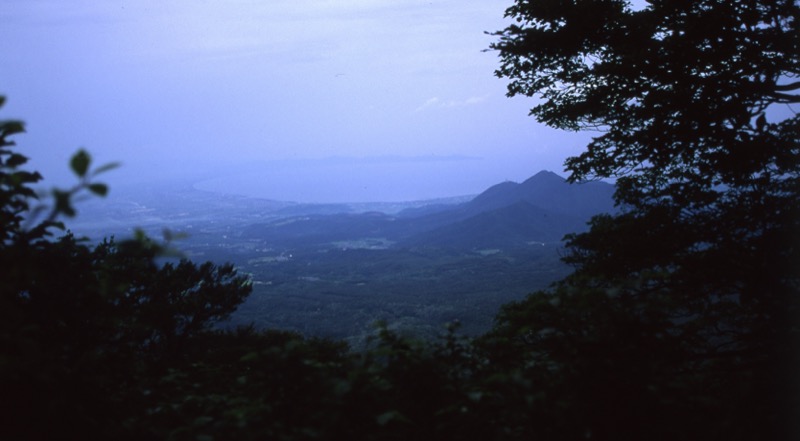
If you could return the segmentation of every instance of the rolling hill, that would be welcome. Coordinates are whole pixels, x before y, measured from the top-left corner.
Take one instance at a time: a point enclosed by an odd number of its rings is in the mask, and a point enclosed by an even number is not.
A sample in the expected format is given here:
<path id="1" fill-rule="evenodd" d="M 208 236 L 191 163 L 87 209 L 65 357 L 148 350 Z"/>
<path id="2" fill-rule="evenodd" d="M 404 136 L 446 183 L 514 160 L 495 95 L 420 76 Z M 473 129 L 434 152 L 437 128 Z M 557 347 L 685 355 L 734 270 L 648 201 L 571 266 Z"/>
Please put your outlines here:
<path id="1" fill-rule="evenodd" d="M 327 243 L 370 238 L 380 238 L 393 243 L 395 247 L 443 247 L 460 249 L 524 247 L 536 243 L 560 241 L 565 234 L 582 230 L 592 215 L 613 211 L 613 185 L 601 182 L 570 184 L 553 172 L 542 171 L 522 183 L 504 182 L 491 187 L 468 202 L 450 206 L 438 206 L 431 210 L 417 209 L 392 215 L 374 212 L 364 213 L 341 213 L 283 217 L 264 223 L 248 226 L 241 235 L 249 239 L 259 239 L 275 245 L 290 246 L 322 246 Z"/>

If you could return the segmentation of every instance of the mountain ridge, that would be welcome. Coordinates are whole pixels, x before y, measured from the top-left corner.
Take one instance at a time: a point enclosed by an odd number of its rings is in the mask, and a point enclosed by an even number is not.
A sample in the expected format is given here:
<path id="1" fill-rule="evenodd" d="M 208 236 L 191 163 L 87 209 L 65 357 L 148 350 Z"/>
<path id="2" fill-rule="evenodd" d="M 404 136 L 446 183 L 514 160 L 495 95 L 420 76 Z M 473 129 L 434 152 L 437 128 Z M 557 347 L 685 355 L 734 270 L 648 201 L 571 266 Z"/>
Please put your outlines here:
<path id="1" fill-rule="evenodd" d="M 520 183 L 508 181 L 491 186 L 470 201 L 449 207 L 437 207 L 429 211 L 418 209 L 413 212 L 401 212 L 395 215 L 368 213 L 346 213 L 309 215 L 284 218 L 265 224 L 252 225 L 241 233 L 247 237 L 285 245 L 296 244 L 317 245 L 339 241 L 381 237 L 395 243 L 398 247 L 439 246 L 459 248 L 527 246 L 532 242 L 559 242 L 567 233 L 583 231 L 592 215 L 614 211 L 613 195 L 614 185 L 601 182 L 591 182 L 580 184 L 571 184 L 552 171 L 541 171 Z"/>
<path id="2" fill-rule="evenodd" d="M 568 183 L 565 179 L 551 171 L 543 170 L 519 184 L 508 181 L 491 187 L 474 198 L 469 204 L 472 211 L 486 211 L 490 209 L 501 208 L 519 200 L 523 200 L 541 208 L 564 214 L 582 216 L 590 216 L 602 212 L 614 212 L 613 196 L 614 186 L 603 182 Z"/>

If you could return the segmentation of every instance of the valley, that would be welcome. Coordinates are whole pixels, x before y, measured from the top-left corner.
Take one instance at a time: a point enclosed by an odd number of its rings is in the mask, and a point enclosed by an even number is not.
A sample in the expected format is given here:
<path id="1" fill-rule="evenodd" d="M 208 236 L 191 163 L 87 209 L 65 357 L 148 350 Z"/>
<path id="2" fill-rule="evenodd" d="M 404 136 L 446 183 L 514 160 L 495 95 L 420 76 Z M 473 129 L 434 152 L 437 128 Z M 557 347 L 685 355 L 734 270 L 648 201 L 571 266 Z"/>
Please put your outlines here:
<path id="1" fill-rule="evenodd" d="M 80 215 L 69 228 L 94 240 L 110 236 L 126 238 L 138 227 L 157 239 L 165 228 L 175 240 L 170 245 L 191 261 L 233 262 L 241 273 L 248 274 L 254 287 L 251 295 L 223 326 L 253 325 L 261 329 L 285 329 L 308 335 L 341 339 L 358 348 L 374 331 L 376 321 L 385 321 L 389 328 L 416 338 L 428 339 L 443 333 L 446 323 L 459 322 L 461 333 L 476 335 L 488 330 L 499 307 L 568 275 L 571 269 L 558 260 L 563 253 L 563 235 L 583 229 L 591 214 L 613 210 L 612 185 L 598 182 L 570 185 L 552 172 L 542 172 L 522 183 L 503 182 L 476 196 L 404 203 L 301 204 L 205 192 L 177 183 L 125 191 L 107 201 L 95 200 L 82 206 Z"/>

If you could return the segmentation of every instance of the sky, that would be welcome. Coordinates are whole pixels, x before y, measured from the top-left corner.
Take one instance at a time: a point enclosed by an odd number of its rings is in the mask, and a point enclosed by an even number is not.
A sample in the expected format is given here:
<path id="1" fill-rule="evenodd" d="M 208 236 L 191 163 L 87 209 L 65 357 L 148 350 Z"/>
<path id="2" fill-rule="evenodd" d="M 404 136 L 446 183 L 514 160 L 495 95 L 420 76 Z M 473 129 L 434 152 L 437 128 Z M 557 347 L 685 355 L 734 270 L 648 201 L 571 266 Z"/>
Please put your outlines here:
<path id="1" fill-rule="evenodd" d="M 56 184 L 71 183 L 66 161 L 79 147 L 88 150 L 96 163 L 121 162 L 123 166 L 105 176 L 112 188 L 175 177 L 190 180 L 201 189 L 304 202 L 361 202 L 375 200 L 408 200 L 473 194 L 504 180 L 521 181 L 543 169 L 563 174 L 563 160 L 582 151 L 590 135 L 551 130 L 527 115 L 533 99 L 506 97 L 506 81 L 493 76 L 499 64 L 497 53 L 485 50 L 495 38 L 484 32 L 500 30 L 508 24 L 502 15 L 512 0 L 160 0 L 3 0 L 0 4 L 0 93 L 8 98 L 0 118 L 25 120 L 28 133 L 16 137 L 21 152 L 32 158 L 30 164 Z"/>

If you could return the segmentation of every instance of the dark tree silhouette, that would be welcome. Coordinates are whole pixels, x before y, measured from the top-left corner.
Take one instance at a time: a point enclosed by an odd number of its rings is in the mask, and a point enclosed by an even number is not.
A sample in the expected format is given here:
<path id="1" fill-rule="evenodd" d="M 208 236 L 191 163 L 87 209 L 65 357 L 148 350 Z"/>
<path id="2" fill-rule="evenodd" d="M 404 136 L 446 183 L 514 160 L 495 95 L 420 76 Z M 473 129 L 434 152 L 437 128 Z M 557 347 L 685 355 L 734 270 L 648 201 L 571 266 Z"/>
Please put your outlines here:
<path id="1" fill-rule="evenodd" d="M 531 114 L 551 127 L 598 131 L 584 153 L 565 162 L 573 181 L 597 178 L 616 178 L 620 215 L 594 217 L 589 233 L 568 236 L 568 260 L 577 271 L 548 293 L 536 293 L 527 300 L 504 308 L 493 335 L 497 357 L 523 365 L 544 380 L 553 396 L 542 395 L 542 407 L 564 405 L 568 434 L 604 439 L 753 438 L 788 439 L 798 408 L 798 349 L 800 269 L 800 120 L 790 105 L 800 102 L 800 7 L 792 0 L 764 1 L 654 0 L 638 11 L 621 0 L 518 1 L 506 11 L 517 23 L 495 34 L 502 63 L 496 75 L 509 79 L 508 94 L 540 97 Z M 513 355 L 506 344 L 525 355 Z"/>
<path id="2" fill-rule="evenodd" d="M 439 342 L 411 342 L 381 327 L 369 350 L 349 353 L 345 345 L 283 332 L 217 331 L 210 326 L 237 308 L 251 289 L 230 265 L 195 264 L 187 261 L 156 264 L 163 247 L 145 237 L 90 245 L 67 234 L 56 240 L 60 217 L 74 215 L 73 196 L 85 191 L 103 196 L 109 189 L 95 178 L 114 164 L 93 169 L 90 156 L 81 150 L 69 162 L 79 181 L 73 188 L 53 190 L 46 206 L 31 188 L 42 176 L 21 168 L 28 158 L 14 151 L 10 137 L 23 131 L 20 121 L 0 121 L 0 387 L 0 439 L 375 439 L 706 440 L 797 439 L 800 341 L 799 271 L 800 121 L 788 106 L 799 101 L 800 6 L 785 0 L 652 0 L 640 11 L 619 0 L 518 0 L 507 12 L 517 23 L 495 34 L 502 63 L 497 75 L 510 79 L 509 94 L 541 97 L 532 114 L 552 127 L 599 131 L 584 154 L 566 161 L 573 180 L 616 177 L 619 214 L 594 217 L 589 232 L 568 236 L 566 258 L 577 270 L 554 287 L 502 308 L 493 330 L 474 344 L 450 332 Z"/>
<path id="3" fill-rule="evenodd" d="M 4 408 L 0 422 L 0 436 L 5 439 L 94 438 L 114 438 L 125 429 L 120 423 L 138 409 L 144 380 L 163 374 L 165 368 L 181 357 L 180 347 L 232 312 L 250 292 L 249 282 L 229 265 L 196 264 L 186 261 L 164 264 L 155 263 L 164 247 L 144 237 L 118 243 L 108 240 L 94 247 L 67 234 L 55 241 L 51 236 L 63 227 L 58 218 L 74 215 L 73 196 L 86 191 L 102 196 L 108 192 L 106 185 L 95 181 L 96 175 L 115 167 L 114 163 L 91 169 L 91 157 L 83 150 L 74 155 L 69 164 L 79 181 L 73 188 L 52 190 L 49 201 L 41 200 L 30 186 L 42 180 L 40 174 L 22 169 L 28 158 L 13 151 L 10 137 L 23 131 L 23 123 L 16 121 L 0 121 L 0 328 L 0 389 L 3 393 Z"/>
<path id="4" fill-rule="evenodd" d="M 474 388 L 470 374 L 476 365 L 469 344 L 451 332 L 439 343 L 410 342 L 382 327 L 368 352 L 349 353 L 345 344 L 282 332 L 241 328 L 227 332 L 211 326 L 231 313 L 250 292 L 249 282 L 230 265 L 196 264 L 185 260 L 162 263 L 164 247 L 142 235 L 122 242 L 108 240 L 93 246 L 67 233 L 55 240 L 60 217 L 74 215 L 73 196 L 88 191 L 102 196 L 109 190 L 94 177 L 114 165 L 92 168 L 90 155 L 80 150 L 69 163 L 79 182 L 71 189 L 56 189 L 43 201 L 31 188 L 42 176 L 22 168 L 28 158 L 13 151 L 10 137 L 23 131 L 22 123 L 0 120 L 0 374 L 0 439 L 19 440 L 61 439 L 157 439 L 180 440 L 215 439 L 259 440 L 266 439 L 316 440 L 321 439 L 379 440 L 400 439 L 484 439 L 490 437 L 492 426 L 484 424 L 468 395 Z"/>

